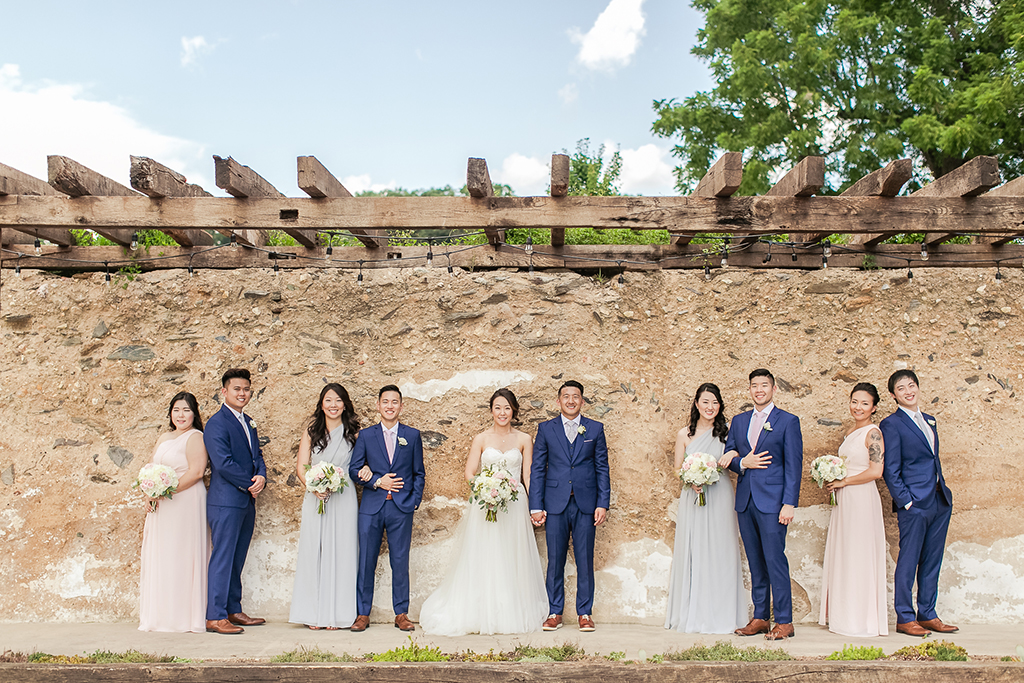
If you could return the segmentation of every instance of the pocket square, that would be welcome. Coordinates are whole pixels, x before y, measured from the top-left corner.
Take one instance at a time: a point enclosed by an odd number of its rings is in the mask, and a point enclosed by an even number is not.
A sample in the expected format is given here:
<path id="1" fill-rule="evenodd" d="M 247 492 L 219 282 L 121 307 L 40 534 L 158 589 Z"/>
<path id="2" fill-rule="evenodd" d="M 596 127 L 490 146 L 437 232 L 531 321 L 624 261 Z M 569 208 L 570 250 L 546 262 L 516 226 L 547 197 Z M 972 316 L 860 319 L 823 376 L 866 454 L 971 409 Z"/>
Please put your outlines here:
<path id="1" fill-rule="evenodd" d="M 584 440 L 583 443 L 593 443 L 594 441 L 594 439 L 589 439 L 591 440 Z"/>

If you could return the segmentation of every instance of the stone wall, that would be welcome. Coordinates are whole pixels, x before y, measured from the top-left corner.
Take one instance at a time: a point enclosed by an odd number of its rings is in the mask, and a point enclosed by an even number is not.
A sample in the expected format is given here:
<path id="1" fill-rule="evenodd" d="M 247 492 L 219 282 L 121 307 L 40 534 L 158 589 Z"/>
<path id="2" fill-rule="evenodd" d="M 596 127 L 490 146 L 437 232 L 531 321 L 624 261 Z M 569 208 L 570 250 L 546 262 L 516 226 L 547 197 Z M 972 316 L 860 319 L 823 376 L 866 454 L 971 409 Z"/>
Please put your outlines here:
<path id="1" fill-rule="evenodd" d="M 508 385 L 521 398 L 525 430 L 556 413 L 555 394 L 562 378 L 578 378 L 587 387 L 587 414 L 607 423 L 614 495 L 608 523 L 597 532 L 598 621 L 661 623 L 664 613 L 679 488 L 671 463 L 675 433 L 686 421 L 692 393 L 703 380 L 720 384 L 730 416 L 745 408 L 748 370 L 771 367 L 781 388 L 775 402 L 802 418 L 806 460 L 836 449 L 848 424 L 847 397 L 855 380 L 883 383 L 894 368 L 911 367 L 920 375 L 924 401 L 939 420 L 944 470 L 956 500 L 941 582 L 940 615 L 952 622 L 1024 622 L 1024 522 L 1022 501 L 1020 365 L 1024 354 L 1020 306 L 1024 275 L 1009 271 L 998 285 L 991 270 L 919 269 L 912 281 L 895 271 L 718 271 L 706 282 L 701 271 L 626 273 L 626 284 L 564 272 L 457 272 L 454 278 L 443 269 L 368 271 L 362 287 L 351 272 L 290 271 L 154 272 L 104 285 L 103 273 L 69 277 L 26 271 L 22 280 L 4 270 L 0 292 L 0 393 L 4 406 L 0 435 L 1 620 L 122 620 L 137 615 L 139 552 L 145 507 L 129 486 L 166 424 L 167 401 L 180 389 L 197 394 L 204 417 L 218 409 L 219 375 L 231 365 L 254 371 L 253 417 L 260 422 L 269 474 L 244 581 L 246 610 L 279 619 L 288 613 L 302 493 L 292 472 L 300 431 L 325 380 L 342 382 L 351 392 L 364 425 L 373 421 L 376 390 L 384 383 L 398 382 L 407 394 L 404 421 L 425 431 L 427 478 L 424 504 L 415 517 L 411 615 L 443 576 L 452 533 L 465 507 L 464 460 L 471 437 L 489 424 L 486 401 L 494 387 Z M 828 507 L 825 495 L 806 477 L 789 539 L 796 621 L 816 621 Z M 376 617 L 388 617 L 391 575 L 381 562 Z M 890 557 L 895 559 L 898 535 L 887 492 L 881 485 Z M 887 395 L 879 414 L 894 409 Z"/>

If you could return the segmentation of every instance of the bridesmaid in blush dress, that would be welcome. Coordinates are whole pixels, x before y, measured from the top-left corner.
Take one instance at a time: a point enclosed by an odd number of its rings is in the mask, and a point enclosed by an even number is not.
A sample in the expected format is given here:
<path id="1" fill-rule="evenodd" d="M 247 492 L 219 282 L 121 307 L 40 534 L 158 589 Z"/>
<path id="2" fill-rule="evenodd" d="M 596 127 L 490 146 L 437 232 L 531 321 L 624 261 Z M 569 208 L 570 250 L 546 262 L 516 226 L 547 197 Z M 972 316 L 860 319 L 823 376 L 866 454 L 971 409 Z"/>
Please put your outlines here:
<path id="1" fill-rule="evenodd" d="M 146 517 L 141 555 L 140 598 L 140 631 L 149 631 L 202 633 L 206 631 L 207 573 L 210 550 L 206 512 L 206 490 L 202 480 L 208 461 L 202 433 L 203 426 L 196 399 L 191 393 L 182 392 L 172 397 L 168 414 L 172 431 L 159 437 L 152 462 L 173 467 L 180 481 L 171 499 L 161 499 Z"/>
<path id="2" fill-rule="evenodd" d="M 888 634 L 888 619 L 886 585 L 886 548 L 880 498 L 875 481 L 883 475 L 884 443 L 880 429 L 871 422 L 880 398 L 877 389 L 870 383 L 858 383 L 851 392 L 850 411 L 856 425 L 847 435 L 838 452 L 839 456 L 846 458 L 847 476 L 828 485 L 828 491 L 837 491 L 837 506 L 832 509 L 826 544 L 819 624 L 828 626 L 830 631 L 846 636 L 868 637 Z"/>
<path id="3" fill-rule="evenodd" d="M 742 566 L 733 485 L 725 470 L 719 481 L 705 488 L 706 506 L 697 506 L 697 491 L 684 485 L 678 505 L 675 541 L 665 628 L 690 633 L 727 634 L 744 625 L 747 621 L 748 604 L 742 578 Z M 675 453 L 675 471 L 679 472 L 686 454 L 702 452 L 721 460 L 728 431 L 720 389 L 715 384 L 705 383 L 698 388 L 691 409 L 690 424 L 678 432 Z"/>

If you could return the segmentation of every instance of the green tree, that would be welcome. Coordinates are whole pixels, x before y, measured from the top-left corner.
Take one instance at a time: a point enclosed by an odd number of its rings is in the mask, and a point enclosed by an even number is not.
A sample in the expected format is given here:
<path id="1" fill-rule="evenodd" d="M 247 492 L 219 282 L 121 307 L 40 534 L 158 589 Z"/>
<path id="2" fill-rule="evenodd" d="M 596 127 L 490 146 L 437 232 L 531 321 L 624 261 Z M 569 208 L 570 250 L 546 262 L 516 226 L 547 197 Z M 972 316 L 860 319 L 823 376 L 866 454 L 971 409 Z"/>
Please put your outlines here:
<path id="1" fill-rule="evenodd" d="M 590 138 L 583 138 L 577 142 L 576 151 L 570 158 L 570 172 L 568 194 L 572 196 L 616 196 L 620 194 L 618 185 L 622 163 L 619 151 L 615 151 L 606 166 L 604 158 L 605 146 L 602 144 L 594 155 L 590 155 Z M 563 153 L 568 153 L 563 148 Z"/>
<path id="2" fill-rule="evenodd" d="M 683 100 L 655 100 L 654 133 L 680 140 L 673 153 L 683 162 L 676 170 L 678 189 L 689 193 L 721 151 L 743 151 L 747 157 L 741 194 L 760 194 L 769 188 L 771 178 L 809 154 L 826 158 L 828 191 L 837 192 L 891 160 L 909 155 L 935 179 L 979 155 L 997 155 L 1006 178 L 1024 173 L 1024 0 L 693 0 L 693 6 L 707 15 L 693 53 L 708 63 L 718 85 Z"/>

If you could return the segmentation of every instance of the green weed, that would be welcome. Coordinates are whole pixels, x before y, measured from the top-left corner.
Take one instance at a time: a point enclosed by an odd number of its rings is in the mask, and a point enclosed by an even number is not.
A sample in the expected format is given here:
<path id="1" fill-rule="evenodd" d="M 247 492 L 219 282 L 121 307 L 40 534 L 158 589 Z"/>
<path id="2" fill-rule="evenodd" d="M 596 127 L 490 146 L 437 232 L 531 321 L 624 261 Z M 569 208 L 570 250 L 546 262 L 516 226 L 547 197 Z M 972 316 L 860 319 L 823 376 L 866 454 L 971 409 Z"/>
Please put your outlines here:
<path id="1" fill-rule="evenodd" d="M 788 653 L 780 649 L 758 648 L 752 646 L 745 649 L 740 649 L 725 641 L 718 641 L 713 646 L 697 645 L 684 650 L 665 653 L 664 658 L 673 661 L 768 661 L 791 660 L 792 658 Z"/>

